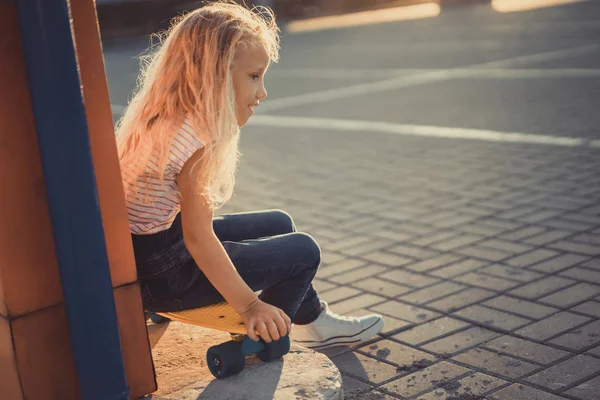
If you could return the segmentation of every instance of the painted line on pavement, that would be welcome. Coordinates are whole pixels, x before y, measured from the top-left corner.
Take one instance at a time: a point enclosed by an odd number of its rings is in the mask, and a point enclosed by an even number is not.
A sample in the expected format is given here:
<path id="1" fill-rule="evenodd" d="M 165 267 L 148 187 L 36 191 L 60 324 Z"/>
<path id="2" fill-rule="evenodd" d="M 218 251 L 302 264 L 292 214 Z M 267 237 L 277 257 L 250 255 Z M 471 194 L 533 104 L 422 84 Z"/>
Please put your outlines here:
<path id="1" fill-rule="evenodd" d="M 269 72 L 269 77 L 276 78 L 330 79 L 341 79 L 386 78 L 443 71 L 440 69 L 413 69 L 409 68 L 387 69 L 351 69 L 291 68 L 273 70 Z M 465 79 L 474 78 L 507 79 L 570 78 L 593 78 L 600 77 L 600 69 L 575 68 L 561 69 L 485 69 L 464 68 L 450 70 L 449 75 L 453 78 L 461 78 Z"/>
<path id="2" fill-rule="evenodd" d="M 455 139 L 467 139 L 493 142 L 516 143 L 526 143 L 570 147 L 585 147 L 600 148 L 600 140 L 591 140 L 583 138 L 541 135 L 529 133 L 507 132 L 488 130 L 444 127 L 421 125 L 400 124 L 374 121 L 295 117 L 285 116 L 257 115 L 248 121 L 248 126 L 263 126 L 283 128 L 321 129 L 328 130 L 362 132 L 368 133 L 377 132 L 397 135 Z"/>
<path id="3" fill-rule="evenodd" d="M 351 97 L 355 97 L 375 93 L 388 91 L 430 83 L 444 81 L 452 78 L 452 69 L 448 69 L 420 74 L 398 77 L 375 82 L 354 85 L 342 88 L 331 89 L 305 94 L 286 97 L 274 100 L 266 100 L 261 107 L 261 111 L 269 111 L 331 101 Z M 503 60 L 478 64 L 467 67 L 468 69 L 491 68 L 507 68 L 521 65 L 531 62 L 541 62 L 559 59 L 584 54 L 598 50 L 600 45 L 593 44 L 560 50 L 510 58 Z"/>

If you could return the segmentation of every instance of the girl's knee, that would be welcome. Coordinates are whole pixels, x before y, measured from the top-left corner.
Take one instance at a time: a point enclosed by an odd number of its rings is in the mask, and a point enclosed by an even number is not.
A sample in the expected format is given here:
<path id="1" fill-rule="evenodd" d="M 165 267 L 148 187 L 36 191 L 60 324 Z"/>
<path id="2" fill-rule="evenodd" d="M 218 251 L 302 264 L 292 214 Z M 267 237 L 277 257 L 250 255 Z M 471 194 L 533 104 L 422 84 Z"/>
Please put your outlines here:
<path id="1" fill-rule="evenodd" d="M 268 211 L 269 215 L 273 225 L 276 226 L 276 231 L 283 233 L 281 234 L 295 232 L 296 230 L 295 225 L 291 216 L 291 215 L 282 210 L 276 209 Z"/>
<path id="2" fill-rule="evenodd" d="M 305 233 L 299 232 L 294 234 L 294 239 L 299 248 L 301 254 L 307 265 L 315 269 L 319 267 L 321 260 L 321 250 L 318 244 L 313 237 Z"/>

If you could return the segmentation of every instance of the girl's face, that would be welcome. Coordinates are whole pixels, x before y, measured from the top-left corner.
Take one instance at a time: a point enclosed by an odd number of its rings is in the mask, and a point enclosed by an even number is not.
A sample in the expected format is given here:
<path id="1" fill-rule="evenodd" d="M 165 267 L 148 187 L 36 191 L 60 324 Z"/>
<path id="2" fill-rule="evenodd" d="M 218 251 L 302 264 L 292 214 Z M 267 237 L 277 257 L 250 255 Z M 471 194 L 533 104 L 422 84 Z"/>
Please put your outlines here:
<path id="1" fill-rule="evenodd" d="M 249 44 L 244 46 L 240 46 L 236 51 L 235 60 L 232 69 L 232 75 L 235 94 L 237 124 L 242 127 L 254 113 L 253 108 L 259 105 L 259 101 L 267 97 L 267 93 L 264 84 L 264 77 L 270 61 L 267 51 L 263 46 L 253 44 Z"/>

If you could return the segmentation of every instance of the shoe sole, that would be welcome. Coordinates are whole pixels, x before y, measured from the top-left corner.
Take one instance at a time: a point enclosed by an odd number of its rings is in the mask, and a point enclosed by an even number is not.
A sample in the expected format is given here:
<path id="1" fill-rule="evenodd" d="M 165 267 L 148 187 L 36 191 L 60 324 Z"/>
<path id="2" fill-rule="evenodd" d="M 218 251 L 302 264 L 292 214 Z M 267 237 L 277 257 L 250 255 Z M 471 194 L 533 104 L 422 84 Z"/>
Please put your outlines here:
<path id="1" fill-rule="evenodd" d="M 320 350 L 335 346 L 348 345 L 361 342 L 370 339 L 379 333 L 384 328 L 384 320 L 381 318 L 373 324 L 362 331 L 352 336 L 339 336 L 331 338 L 325 341 L 316 342 L 312 341 L 308 342 L 304 341 L 294 341 L 297 343 L 307 348 L 315 350 Z"/>

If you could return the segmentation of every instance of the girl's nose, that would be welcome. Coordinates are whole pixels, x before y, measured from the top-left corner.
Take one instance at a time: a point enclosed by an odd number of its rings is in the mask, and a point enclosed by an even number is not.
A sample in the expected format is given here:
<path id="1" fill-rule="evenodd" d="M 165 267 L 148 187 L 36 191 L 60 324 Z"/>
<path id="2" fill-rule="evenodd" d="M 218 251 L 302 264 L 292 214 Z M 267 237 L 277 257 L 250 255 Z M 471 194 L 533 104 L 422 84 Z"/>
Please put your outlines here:
<path id="1" fill-rule="evenodd" d="M 263 85 L 257 94 L 257 98 L 260 100 L 261 100 L 267 97 L 267 92 L 264 86 Z"/>

